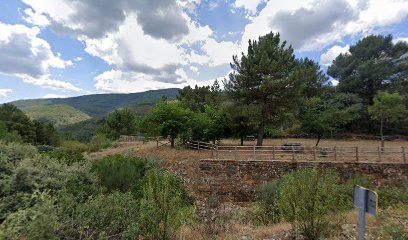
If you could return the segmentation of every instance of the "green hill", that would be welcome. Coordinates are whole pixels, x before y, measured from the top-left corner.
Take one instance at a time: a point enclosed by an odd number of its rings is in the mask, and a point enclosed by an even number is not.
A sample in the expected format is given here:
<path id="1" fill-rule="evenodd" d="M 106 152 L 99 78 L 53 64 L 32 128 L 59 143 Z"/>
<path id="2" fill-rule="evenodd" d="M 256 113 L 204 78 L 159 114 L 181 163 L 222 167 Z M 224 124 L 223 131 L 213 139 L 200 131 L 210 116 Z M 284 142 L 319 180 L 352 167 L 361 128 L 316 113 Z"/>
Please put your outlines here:
<path id="1" fill-rule="evenodd" d="M 68 105 L 92 117 L 101 116 L 108 114 L 116 109 L 131 106 L 135 106 L 143 104 L 153 104 L 153 105 L 163 97 L 167 97 L 168 99 L 172 99 L 176 98 L 179 89 L 175 88 L 171 88 L 169 89 L 153 90 L 139 93 L 121 94 L 98 94 L 67 98 L 38 99 L 28 100 L 21 100 L 12 102 L 10 103 L 23 110 L 34 107 L 57 105 Z"/>
<path id="2" fill-rule="evenodd" d="M 29 107 L 22 110 L 32 119 L 39 120 L 46 120 L 52 123 L 57 128 L 71 124 L 72 124 L 87 120 L 91 118 L 90 116 L 84 113 L 79 110 L 67 105 L 53 105 L 49 106 L 43 106 Z"/>

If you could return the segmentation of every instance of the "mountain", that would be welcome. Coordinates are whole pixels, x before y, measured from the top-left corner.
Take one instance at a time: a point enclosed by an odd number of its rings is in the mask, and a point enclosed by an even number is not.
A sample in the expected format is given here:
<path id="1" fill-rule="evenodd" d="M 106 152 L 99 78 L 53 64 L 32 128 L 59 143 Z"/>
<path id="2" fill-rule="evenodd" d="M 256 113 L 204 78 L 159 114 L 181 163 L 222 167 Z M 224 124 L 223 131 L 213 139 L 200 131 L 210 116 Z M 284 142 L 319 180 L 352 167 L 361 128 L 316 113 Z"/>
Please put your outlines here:
<path id="1" fill-rule="evenodd" d="M 56 127 L 59 128 L 63 126 L 76 123 L 90 119 L 91 117 L 85 113 L 77 109 L 67 105 L 52 105 L 48 106 L 38 106 L 26 108 L 22 109 L 31 119 L 40 120 L 45 120 L 51 123 Z"/>
<path id="2" fill-rule="evenodd" d="M 67 98 L 34 99 L 30 100 L 19 100 L 10 103 L 23 110 L 35 107 L 39 107 L 55 105 L 68 105 L 92 117 L 102 116 L 108 114 L 116 109 L 130 106 L 147 105 L 153 105 L 163 97 L 167 97 L 169 99 L 174 99 L 178 94 L 178 88 L 172 88 L 168 89 L 154 90 L 139 93 L 121 94 L 98 94 Z"/>

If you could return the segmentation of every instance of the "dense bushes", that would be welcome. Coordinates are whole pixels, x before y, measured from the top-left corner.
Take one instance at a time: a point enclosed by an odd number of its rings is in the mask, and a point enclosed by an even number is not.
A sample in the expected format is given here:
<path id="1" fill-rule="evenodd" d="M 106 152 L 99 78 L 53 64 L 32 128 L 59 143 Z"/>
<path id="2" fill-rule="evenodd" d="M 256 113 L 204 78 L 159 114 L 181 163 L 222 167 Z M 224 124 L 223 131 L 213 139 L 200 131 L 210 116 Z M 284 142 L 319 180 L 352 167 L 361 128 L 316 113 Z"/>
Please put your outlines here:
<path id="1" fill-rule="evenodd" d="M 71 157 L 75 158 L 75 153 L 83 151 L 82 145 L 75 143 L 69 143 L 63 146 L 65 157 L 56 159 L 50 154 L 39 154 L 35 147 L 15 143 L 5 144 L 0 142 L 0 239 L 138 239 L 140 235 L 145 239 L 168 239 L 183 224 L 194 218 L 194 212 L 182 182 L 174 176 L 166 173 L 158 168 L 157 162 L 136 158 L 117 156 L 107 157 L 96 162 L 83 161 L 73 161 Z"/>
<path id="2" fill-rule="evenodd" d="M 148 161 L 143 159 L 130 157 L 125 157 L 118 155 L 107 157 L 99 161 L 94 164 L 94 168 L 98 175 L 102 185 L 109 191 L 120 191 L 124 192 L 129 191 L 136 187 L 140 185 L 142 178 L 146 175 L 147 171 L 153 167 Z"/>

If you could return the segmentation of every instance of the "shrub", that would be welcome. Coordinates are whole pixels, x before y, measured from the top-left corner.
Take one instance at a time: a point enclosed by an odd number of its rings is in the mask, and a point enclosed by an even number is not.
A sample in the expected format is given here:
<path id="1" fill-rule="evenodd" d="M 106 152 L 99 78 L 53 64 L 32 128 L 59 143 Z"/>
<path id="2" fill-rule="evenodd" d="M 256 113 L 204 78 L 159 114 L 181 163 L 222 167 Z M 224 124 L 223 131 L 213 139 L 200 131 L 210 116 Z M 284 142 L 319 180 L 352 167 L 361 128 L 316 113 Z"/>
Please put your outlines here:
<path id="1" fill-rule="evenodd" d="M 113 156 L 109 156 L 104 158 L 99 161 L 95 162 L 94 167 L 95 170 L 99 176 L 102 185 L 107 188 L 108 191 L 120 191 L 124 192 L 132 190 L 136 185 L 140 184 L 141 179 L 145 176 L 147 172 L 151 167 L 148 161 L 139 158 L 131 157 L 126 157 L 118 155 Z"/>
<path id="2" fill-rule="evenodd" d="M 128 231 L 128 226 L 134 227 L 133 232 L 135 235 L 131 239 L 137 239 L 139 212 L 138 202 L 131 193 L 125 193 L 116 192 L 106 195 L 99 195 L 90 199 L 85 203 L 78 206 L 77 213 L 77 220 L 80 234 L 79 239 L 99 239 L 108 238 L 121 239 L 126 231 Z"/>
<path id="3" fill-rule="evenodd" d="M 142 193 L 143 195 L 140 201 L 140 233 L 147 239 L 169 239 L 174 236 L 176 230 L 185 223 L 191 222 L 194 217 L 195 213 L 194 209 L 190 206 L 190 202 L 183 184 L 179 179 L 172 175 L 168 174 L 160 174 L 157 172 L 153 172 L 147 176 L 147 180 L 143 187 Z"/>
<path id="4" fill-rule="evenodd" d="M 61 148 L 59 148 L 52 151 L 44 153 L 51 158 L 58 160 L 63 163 L 70 165 L 74 163 L 84 161 L 85 159 L 82 153 L 78 152 L 69 152 L 65 149 Z"/>
<path id="5" fill-rule="evenodd" d="M 338 197 L 339 193 L 338 177 L 336 173 L 332 171 L 320 171 L 316 169 L 303 169 L 291 174 L 283 176 L 280 187 L 280 193 L 278 201 L 278 205 L 284 218 L 293 224 L 294 228 L 299 231 L 306 239 L 319 239 L 329 232 L 330 226 L 330 222 L 327 216 L 330 213 L 335 212 L 339 205 Z"/>
<path id="6" fill-rule="evenodd" d="M 36 191 L 31 198 L 35 198 L 36 203 L 33 207 L 19 209 L 19 210 L 9 215 L 7 219 L 0 225 L 0 239 L 31 239 L 35 240 L 48 239 L 58 239 L 57 235 L 57 231 L 60 226 L 60 223 L 54 207 L 54 199 L 46 192 L 41 193 Z"/>
<path id="7" fill-rule="evenodd" d="M 62 191 L 73 195 L 78 202 L 84 201 L 90 195 L 95 194 L 98 190 L 96 174 L 92 174 L 90 165 L 86 163 L 76 163 L 70 166 L 49 158 L 42 156 L 38 156 L 32 159 L 30 158 L 23 159 L 15 169 L 9 174 L 0 179 L 0 195 L 2 200 L 0 206 L 0 220 L 5 218 L 10 214 L 25 206 L 28 203 L 33 204 L 30 199 L 29 196 L 37 190 L 42 191 L 48 191 L 52 194 Z"/>
<path id="8" fill-rule="evenodd" d="M 260 193 L 260 203 L 255 205 L 250 209 L 250 213 L 252 217 L 252 221 L 256 224 L 261 224 L 265 225 L 280 222 L 280 214 L 279 209 L 277 205 L 277 201 L 279 196 L 279 186 L 278 182 L 270 182 L 262 186 Z"/>
<path id="9" fill-rule="evenodd" d="M 78 141 L 72 140 L 67 140 L 62 143 L 61 148 L 65 151 L 70 154 L 74 154 L 86 152 L 88 150 L 88 146 L 85 144 Z"/>
<path id="10" fill-rule="evenodd" d="M 89 152 L 94 152 L 99 151 L 102 149 L 110 147 L 112 143 L 110 139 L 108 139 L 105 135 L 101 133 L 96 133 L 92 138 L 89 144 L 89 149 L 88 147 Z"/>

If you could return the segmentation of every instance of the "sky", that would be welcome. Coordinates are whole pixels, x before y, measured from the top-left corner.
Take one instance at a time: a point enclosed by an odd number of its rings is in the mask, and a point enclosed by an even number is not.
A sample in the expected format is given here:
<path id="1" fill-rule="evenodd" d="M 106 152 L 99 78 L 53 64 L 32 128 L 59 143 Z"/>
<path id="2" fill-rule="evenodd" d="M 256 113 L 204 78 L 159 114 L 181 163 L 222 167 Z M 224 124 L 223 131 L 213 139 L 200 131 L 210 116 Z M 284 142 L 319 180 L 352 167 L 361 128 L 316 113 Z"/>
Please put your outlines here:
<path id="1" fill-rule="evenodd" d="M 247 52 L 248 39 L 255 39 L 270 32 L 280 33 L 281 39 L 292 45 L 298 58 L 310 57 L 326 69 L 339 54 L 348 52 L 349 47 L 365 36 L 372 34 L 391 34 L 395 41 L 408 41 L 408 0 L 238 0 L 48 0 L 0 0 L 0 103 L 21 99 L 65 97 L 102 93 L 127 93 L 175 87 L 211 85 L 215 79 L 221 80 L 229 75 L 232 56 Z"/>

